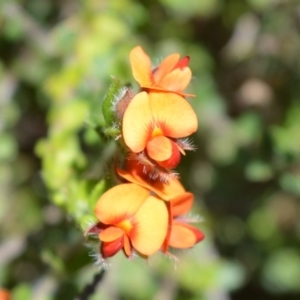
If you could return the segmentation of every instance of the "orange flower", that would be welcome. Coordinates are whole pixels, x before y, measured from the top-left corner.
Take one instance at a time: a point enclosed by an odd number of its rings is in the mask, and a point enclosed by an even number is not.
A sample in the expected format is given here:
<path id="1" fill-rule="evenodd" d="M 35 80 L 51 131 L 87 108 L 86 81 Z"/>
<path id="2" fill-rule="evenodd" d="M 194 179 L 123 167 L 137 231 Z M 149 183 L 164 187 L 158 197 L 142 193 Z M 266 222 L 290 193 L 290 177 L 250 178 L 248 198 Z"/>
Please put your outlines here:
<path id="1" fill-rule="evenodd" d="M 1 289 L 0 287 L 0 300 L 8 300 L 10 299 L 10 295 L 9 291 L 5 290 L 7 289 Z"/>
<path id="2" fill-rule="evenodd" d="M 96 205 L 95 212 L 96 216 L 100 222 L 93 227 L 87 232 L 90 234 L 99 234 L 99 238 L 102 242 L 101 247 L 101 253 L 104 258 L 112 256 L 123 248 L 126 256 L 131 257 L 133 250 L 146 257 L 152 255 L 160 249 L 166 236 L 168 223 L 168 211 L 164 202 L 156 197 L 151 195 L 148 190 L 135 184 L 129 184 L 123 184 L 116 186 L 109 190 L 101 196 Z"/>
<path id="3" fill-rule="evenodd" d="M 168 202 L 169 206 L 169 211 L 170 219 L 169 230 L 166 238 L 163 245 L 162 250 L 165 253 L 167 253 L 168 247 L 171 247 L 183 249 L 194 247 L 193 246 L 204 239 L 204 234 L 200 230 L 195 227 L 188 224 L 189 219 L 182 216 L 189 212 L 192 206 L 194 198 L 193 194 L 189 193 L 185 193 L 175 198 Z"/>
<path id="4" fill-rule="evenodd" d="M 181 248 L 189 248 L 204 239 L 204 234 L 196 228 L 188 224 L 189 219 L 183 216 L 189 212 L 192 206 L 194 199 L 193 194 L 185 191 L 185 190 L 178 179 L 170 179 L 168 183 L 160 182 L 162 181 L 152 179 L 143 172 L 143 166 L 135 161 L 129 160 L 127 161 L 126 170 L 118 169 L 117 170 L 118 175 L 131 182 L 135 183 L 148 189 L 153 193 L 157 195 L 164 200 L 169 201 L 167 204 L 169 211 L 169 229 L 161 251 L 167 253 L 168 247 Z"/>
<path id="5" fill-rule="evenodd" d="M 152 69 L 150 58 L 143 50 L 139 45 L 131 50 L 130 55 L 130 61 L 132 69 L 133 75 L 136 80 L 140 85 L 143 88 L 154 90 L 159 90 L 173 92 L 178 93 L 182 95 L 189 96 L 195 96 L 188 94 L 183 94 L 182 91 L 186 88 L 190 81 L 192 76 L 191 69 L 188 67 L 189 59 L 188 55 L 180 60 L 180 55 L 177 53 L 170 55 L 164 59 L 158 67 Z"/>
<path id="6" fill-rule="evenodd" d="M 180 161 L 181 156 L 180 152 L 184 154 L 184 147 L 182 142 L 176 140 L 188 136 L 196 131 L 198 124 L 196 115 L 193 109 L 188 102 L 180 96 L 173 93 L 151 92 L 152 93 L 141 92 L 134 97 L 129 104 L 124 114 L 122 128 L 122 132 L 125 144 L 134 153 L 144 152 L 150 159 L 162 167 L 169 169 L 176 167 Z"/>

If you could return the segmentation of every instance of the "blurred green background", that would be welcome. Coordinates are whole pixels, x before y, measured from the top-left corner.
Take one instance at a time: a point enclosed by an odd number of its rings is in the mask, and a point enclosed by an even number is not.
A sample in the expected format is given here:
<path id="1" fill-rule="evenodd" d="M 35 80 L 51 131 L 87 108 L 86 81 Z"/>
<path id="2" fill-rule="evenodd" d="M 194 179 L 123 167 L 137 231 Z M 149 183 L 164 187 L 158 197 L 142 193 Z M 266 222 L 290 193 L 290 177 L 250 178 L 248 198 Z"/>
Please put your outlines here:
<path id="1" fill-rule="evenodd" d="M 116 151 L 116 143 L 96 133 L 104 122 L 101 112 L 101 104 L 111 82 L 111 75 L 117 76 L 123 84 L 136 84 L 131 75 L 128 54 L 135 45 L 142 45 L 156 63 L 170 53 L 178 52 L 191 57 L 190 65 L 194 77 L 188 91 L 198 96 L 190 100 L 199 117 L 199 130 L 192 138 L 198 149 L 184 157 L 178 170 L 186 187 L 197 196 L 192 213 L 205 219 L 199 226 L 206 234 L 206 239 L 192 250 L 176 253 L 181 260 L 177 264 L 160 255 L 151 258 L 149 264 L 139 259 L 128 261 L 120 254 L 113 258 L 104 279 L 91 299 L 227 300 L 292 300 L 300 298 L 300 24 L 300 2 L 289 0 L 161 0 L 157 1 L 111 0 L 64 0 L 0 0 L 0 282 L 0 286 L 10 289 L 14 300 L 28 300 L 75 299 L 85 285 L 91 281 L 100 266 L 94 265 L 97 246 L 86 242 L 82 232 L 95 220 L 92 215 L 94 203 L 106 184 L 102 179 L 108 178 Z"/>

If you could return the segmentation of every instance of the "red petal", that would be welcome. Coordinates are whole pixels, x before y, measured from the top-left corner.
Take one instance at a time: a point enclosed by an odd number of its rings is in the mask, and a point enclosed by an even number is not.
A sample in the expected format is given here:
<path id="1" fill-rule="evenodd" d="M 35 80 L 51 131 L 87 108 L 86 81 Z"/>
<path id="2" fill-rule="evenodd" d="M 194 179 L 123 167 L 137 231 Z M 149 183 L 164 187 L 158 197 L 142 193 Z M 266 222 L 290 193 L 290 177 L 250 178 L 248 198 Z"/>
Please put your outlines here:
<path id="1" fill-rule="evenodd" d="M 103 258 L 105 258 L 110 257 L 114 255 L 123 248 L 124 242 L 124 236 L 123 236 L 118 239 L 112 242 L 105 242 L 101 243 L 101 247 L 100 251 Z"/>
<path id="2" fill-rule="evenodd" d="M 94 225 L 87 229 L 87 231 L 85 233 L 86 235 L 91 234 L 91 235 L 96 234 L 97 234 L 97 235 L 105 229 L 107 228 L 107 225 L 100 222 L 98 222 L 98 223 Z"/>
<path id="3" fill-rule="evenodd" d="M 188 66 L 190 59 L 190 57 L 188 56 L 186 56 L 184 57 L 178 61 L 174 68 L 174 69 L 178 68 L 182 69 Z"/>
<path id="4" fill-rule="evenodd" d="M 179 150 L 177 146 L 174 142 L 170 140 L 172 148 L 172 153 L 169 159 L 162 161 L 157 161 L 158 164 L 163 167 L 167 169 L 171 169 L 176 167 L 179 163 L 181 158 L 181 155 Z"/>

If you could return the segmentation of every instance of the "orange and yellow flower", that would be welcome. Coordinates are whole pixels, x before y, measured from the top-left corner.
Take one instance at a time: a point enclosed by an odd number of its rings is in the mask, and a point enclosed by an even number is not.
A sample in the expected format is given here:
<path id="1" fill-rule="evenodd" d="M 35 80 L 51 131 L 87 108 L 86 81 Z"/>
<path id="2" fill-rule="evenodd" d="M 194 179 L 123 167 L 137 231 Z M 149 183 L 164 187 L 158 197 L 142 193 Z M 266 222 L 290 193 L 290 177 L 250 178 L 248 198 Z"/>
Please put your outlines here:
<path id="1" fill-rule="evenodd" d="M 149 158 L 160 166 L 169 169 L 176 167 L 180 161 L 181 153 L 185 153 L 181 143 L 176 140 L 182 138 L 189 136 L 197 130 L 198 124 L 196 115 L 193 109 L 187 101 L 180 96 L 174 93 L 154 92 L 149 93 L 141 92 L 134 97 L 129 104 L 124 114 L 122 126 L 122 133 L 124 141 L 128 148 L 134 153 L 139 153 L 144 152 Z"/>
<path id="2" fill-rule="evenodd" d="M 99 222 L 88 230 L 87 234 L 96 234 L 101 242 L 100 253 L 104 259 L 110 257 L 122 250 L 129 259 L 135 253 L 143 257 L 148 257 L 159 251 L 169 254 L 169 248 L 187 249 L 193 246 L 204 238 L 204 234 L 197 228 L 188 224 L 193 220 L 184 216 L 191 210 L 194 198 L 193 194 L 186 192 L 179 180 L 174 175 L 172 169 L 176 167 L 180 161 L 181 154 L 185 155 L 185 150 L 192 150 L 193 146 L 185 138 L 197 131 L 198 124 L 197 117 L 191 105 L 185 100 L 183 96 L 193 96 L 182 93 L 190 82 L 192 74 L 188 66 L 189 57 L 180 58 L 179 54 L 175 53 L 165 58 L 158 67 L 153 69 L 148 56 L 139 45 L 130 52 L 130 60 L 134 78 L 139 82 L 142 91 L 135 95 L 131 90 L 124 90 L 118 100 L 113 103 L 113 108 L 118 124 L 122 126 L 122 138 L 129 151 L 125 169 L 116 169 L 119 176 L 129 182 L 120 184 L 106 191 L 96 203 L 95 214 Z"/>
<path id="3" fill-rule="evenodd" d="M 189 248 L 204 239 L 204 234 L 195 227 L 188 224 L 190 219 L 184 216 L 191 210 L 194 199 L 194 197 L 192 193 L 186 191 L 178 179 L 171 179 L 166 183 L 159 180 L 152 179 L 144 173 L 143 166 L 135 161 L 128 160 L 126 167 L 126 170 L 118 169 L 117 170 L 118 175 L 130 182 L 136 183 L 137 185 L 142 186 L 148 189 L 153 193 L 167 202 L 169 213 L 169 228 L 162 249 L 166 253 L 169 247 L 185 249 L 183 248 Z"/>
<path id="4" fill-rule="evenodd" d="M 180 59 L 180 55 L 177 53 L 168 56 L 162 61 L 158 67 L 152 68 L 151 61 L 149 57 L 139 45 L 131 50 L 130 55 L 130 61 L 134 78 L 135 78 L 142 88 L 146 89 L 173 92 L 186 96 L 195 96 L 190 94 L 182 94 L 183 91 L 188 85 L 191 80 L 192 74 L 190 69 L 188 66 L 189 61 L 189 57 L 187 56 Z"/>
<path id="5" fill-rule="evenodd" d="M 119 250 L 123 249 L 127 257 L 132 257 L 133 250 L 142 255 L 147 257 L 158 251 L 161 247 L 167 234 L 168 220 L 168 211 L 165 202 L 150 194 L 149 190 L 135 184 L 130 183 L 118 185 L 109 190 L 101 196 L 96 205 L 95 214 L 100 222 L 87 232 L 93 234 L 97 233 L 101 242 L 101 252 L 103 259 L 115 255 Z"/>

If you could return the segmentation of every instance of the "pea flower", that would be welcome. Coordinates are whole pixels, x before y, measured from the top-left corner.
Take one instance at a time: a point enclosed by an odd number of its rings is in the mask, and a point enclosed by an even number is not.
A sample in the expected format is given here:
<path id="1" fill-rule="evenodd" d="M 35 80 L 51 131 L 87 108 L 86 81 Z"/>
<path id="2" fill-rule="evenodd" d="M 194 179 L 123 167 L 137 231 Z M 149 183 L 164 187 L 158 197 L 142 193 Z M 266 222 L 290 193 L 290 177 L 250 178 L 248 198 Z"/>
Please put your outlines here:
<path id="1" fill-rule="evenodd" d="M 182 142 L 181 138 L 185 138 L 193 133 L 197 130 L 198 124 L 196 115 L 193 109 L 185 99 L 178 95 L 173 93 L 155 92 L 149 93 L 141 92 L 134 97 L 129 104 L 124 114 L 122 126 L 122 135 L 125 143 L 130 150 L 135 154 L 142 153 L 145 157 L 149 161 L 167 169 L 171 169 L 177 166 L 180 161 L 181 157 L 180 153 L 185 154 L 184 150 L 188 150 L 192 147 L 187 143 Z"/>
<path id="2" fill-rule="evenodd" d="M 195 227 L 188 224 L 190 222 L 194 220 L 185 216 L 191 210 L 194 199 L 193 193 L 186 192 L 179 180 L 175 178 L 166 183 L 149 178 L 143 171 L 143 166 L 135 162 L 129 160 L 126 166 L 126 170 L 118 169 L 117 170 L 118 175 L 129 181 L 137 184 L 146 188 L 167 202 L 169 213 L 169 227 L 167 235 L 162 248 L 162 251 L 166 253 L 169 247 L 185 249 L 193 246 L 204 239 L 204 234 Z"/>
<path id="3" fill-rule="evenodd" d="M 157 90 L 173 92 L 186 96 L 195 96 L 190 94 L 182 94 L 183 90 L 187 87 L 191 79 L 192 75 L 190 68 L 188 67 L 189 59 L 187 55 L 181 59 L 179 53 L 172 54 L 168 56 L 162 61 L 158 67 L 152 68 L 151 61 L 149 57 L 139 45 L 131 50 L 130 55 L 130 61 L 134 78 L 140 84 L 141 88 L 153 90 Z"/>
<path id="4" fill-rule="evenodd" d="M 166 236 L 168 224 L 168 211 L 165 202 L 150 194 L 149 190 L 135 184 L 130 183 L 126 184 L 121 184 L 114 187 L 103 194 L 98 201 L 95 208 L 95 214 L 100 222 L 88 230 L 87 234 L 98 234 L 100 241 L 102 242 L 100 251 L 103 259 L 114 255 L 122 249 L 127 257 L 131 257 L 134 251 L 143 256 L 147 257 L 158 251 L 161 247 Z"/>

